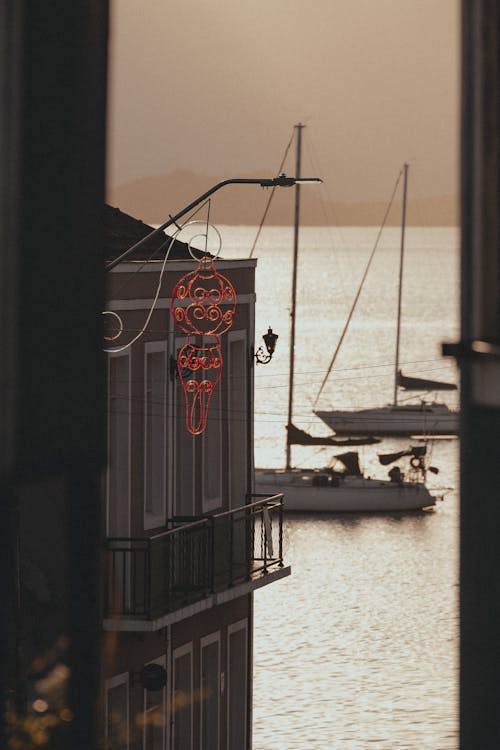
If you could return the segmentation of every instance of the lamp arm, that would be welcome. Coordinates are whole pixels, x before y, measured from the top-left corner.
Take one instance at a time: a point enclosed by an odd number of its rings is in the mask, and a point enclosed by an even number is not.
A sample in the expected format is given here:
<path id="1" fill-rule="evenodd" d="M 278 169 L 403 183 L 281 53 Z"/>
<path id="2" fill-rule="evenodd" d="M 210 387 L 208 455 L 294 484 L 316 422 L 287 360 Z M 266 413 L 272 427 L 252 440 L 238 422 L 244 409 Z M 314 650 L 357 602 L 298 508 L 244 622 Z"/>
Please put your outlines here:
<path id="1" fill-rule="evenodd" d="M 174 216 L 170 216 L 168 220 L 126 250 L 118 257 L 108 263 L 105 267 L 105 271 L 110 271 L 134 252 L 138 249 L 150 239 L 174 224 L 186 214 L 224 186 L 232 184 L 255 184 L 265 187 L 283 186 L 288 187 L 295 184 L 295 178 L 289 178 L 284 175 L 280 175 L 275 178 L 234 178 L 223 180 L 211 188 L 193 201 Z M 312 177 L 310 181 L 322 181 Z"/>
<path id="2" fill-rule="evenodd" d="M 255 359 L 257 364 L 266 364 L 270 362 L 272 358 L 272 354 L 265 352 L 261 344 L 254 354 Z"/>

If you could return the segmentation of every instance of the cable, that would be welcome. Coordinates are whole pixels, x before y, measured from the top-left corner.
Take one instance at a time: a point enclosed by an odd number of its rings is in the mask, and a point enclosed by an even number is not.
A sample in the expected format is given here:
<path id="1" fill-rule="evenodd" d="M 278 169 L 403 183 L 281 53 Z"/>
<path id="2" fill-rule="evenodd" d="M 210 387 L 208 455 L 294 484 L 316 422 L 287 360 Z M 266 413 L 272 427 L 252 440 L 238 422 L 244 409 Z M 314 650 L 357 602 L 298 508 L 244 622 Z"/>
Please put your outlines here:
<path id="1" fill-rule="evenodd" d="M 385 373 L 380 372 L 376 373 L 367 373 L 339 378 L 336 379 L 342 381 L 358 380 L 362 378 L 369 378 L 376 377 L 380 378 L 385 377 Z M 344 368 L 336 372 L 339 373 L 370 369 L 377 367 L 393 367 L 392 363 L 373 365 L 363 365 L 350 368 Z M 418 375 L 434 372 L 446 372 L 451 375 L 449 370 L 444 363 L 442 366 L 436 367 L 418 368 Z M 307 380 L 297 385 L 308 386 L 312 385 L 316 381 L 311 381 L 310 375 L 316 375 L 321 376 L 323 370 L 307 371 L 297 374 L 307 377 Z M 255 386 L 254 390 L 273 390 L 279 388 L 288 388 L 288 382 L 280 384 L 259 386 Z M 231 383 L 245 382 L 246 375 L 237 377 L 231 376 Z M 143 382 L 142 379 L 132 379 L 122 380 L 118 379 L 116 382 L 130 383 L 139 382 Z M 434 363 L 440 360 L 426 360 L 413 362 L 413 364 L 422 364 L 427 362 Z M 281 377 L 286 377 L 285 373 L 281 373 Z"/>
<path id="2" fill-rule="evenodd" d="M 316 406 L 333 366 L 343 341 L 358 301 L 376 250 L 393 202 L 403 171 L 402 169 L 397 178 L 394 188 L 373 248 L 370 255 L 359 286 L 345 325 L 329 365 L 327 372 L 318 392 L 314 404 L 314 408 Z"/>
<path id="3" fill-rule="evenodd" d="M 128 348 L 143 335 L 151 318 L 154 309 L 159 296 L 164 273 L 169 254 L 174 243 L 177 235 L 181 230 L 183 228 L 176 230 L 167 249 L 162 266 L 157 287 L 156 293 L 144 324 L 142 328 L 136 336 L 128 343 L 122 346 L 109 349 L 103 349 L 104 352 L 109 353 L 118 353 L 123 351 Z"/>
<path id="4" fill-rule="evenodd" d="M 166 233 L 166 237 L 167 239 L 151 252 L 149 256 L 136 268 L 114 292 L 115 299 L 119 292 L 123 290 L 133 279 L 136 273 L 140 272 L 144 266 L 148 264 L 156 254 L 163 250 L 169 240 L 173 235 Z M 186 219 L 182 227 L 175 223 L 177 230 L 180 231 L 191 222 L 194 216 L 202 210 L 211 199 L 208 199 L 204 202 L 193 211 Z M 156 227 L 149 236 L 159 231 L 159 227 Z"/>
<path id="5" fill-rule="evenodd" d="M 163 250 L 167 243 L 167 239 L 165 242 L 161 243 L 159 247 L 153 250 L 150 254 L 134 271 L 117 289 L 113 290 L 113 294 L 115 298 L 118 298 L 118 294 L 131 282 L 134 277 L 136 273 L 140 272 L 144 266 L 148 264 L 152 260 L 153 256 Z"/>
<path id="6" fill-rule="evenodd" d="M 252 258 L 257 243 L 262 229 L 264 224 L 267 217 L 268 212 L 276 190 L 275 185 L 271 190 L 268 200 L 252 246 L 249 258 Z M 285 150 L 284 156 L 278 169 L 278 174 L 281 173 L 288 154 L 290 148 L 294 138 L 295 128 Z"/>
<path id="7" fill-rule="evenodd" d="M 107 353 L 119 353 L 127 349 L 143 335 L 148 325 L 157 302 L 160 292 L 167 261 L 171 250 L 178 234 L 185 228 L 190 225 L 198 222 L 191 219 L 203 206 L 200 206 L 182 226 L 178 227 L 171 237 L 162 265 L 156 292 L 145 322 L 142 328 L 132 340 L 125 345 L 108 349 L 102 349 Z M 205 253 L 208 240 L 208 227 L 210 226 L 207 217 L 205 240 Z M 123 322 L 121 318 L 116 312 L 112 312 L 121 322 L 121 328 L 119 336 L 123 330 Z M 201 205 L 204 205 L 208 204 L 210 212 L 210 198 Z M 218 235 L 220 241 L 220 235 L 215 227 L 213 227 Z M 193 258 L 194 257 L 191 251 L 191 246 L 189 245 L 189 250 Z M 109 311 L 104 311 L 103 314 L 111 313 Z"/>

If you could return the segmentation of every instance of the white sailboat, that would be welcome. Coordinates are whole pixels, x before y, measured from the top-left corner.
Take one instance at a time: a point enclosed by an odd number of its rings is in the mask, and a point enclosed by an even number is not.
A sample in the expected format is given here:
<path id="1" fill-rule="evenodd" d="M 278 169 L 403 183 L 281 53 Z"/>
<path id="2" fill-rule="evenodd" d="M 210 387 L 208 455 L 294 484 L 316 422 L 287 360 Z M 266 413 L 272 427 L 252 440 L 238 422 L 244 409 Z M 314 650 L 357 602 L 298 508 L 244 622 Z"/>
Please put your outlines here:
<path id="1" fill-rule="evenodd" d="M 299 430 L 292 424 L 294 385 L 295 329 L 298 247 L 300 209 L 300 185 L 296 184 L 295 192 L 294 246 L 292 288 L 288 418 L 285 469 L 255 469 L 256 492 L 269 494 L 284 493 L 284 508 L 289 511 L 304 512 L 375 512 L 412 511 L 432 507 L 437 502 L 425 485 L 425 450 L 417 448 L 397 454 L 397 460 L 406 456 L 410 456 L 410 469 L 406 476 L 397 466 L 389 472 L 390 479 L 377 479 L 364 476 L 360 468 L 358 454 L 354 452 L 344 453 L 334 457 L 329 467 L 319 470 L 291 468 L 291 444 L 340 446 L 380 442 L 374 438 L 342 441 L 334 437 L 314 438 Z M 296 177 L 301 178 L 301 142 L 303 125 L 299 124 L 296 128 Z"/>
<path id="2" fill-rule="evenodd" d="M 338 435 L 375 435 L 382 436 L 399 435 L 457 435 L 459 425 L 459 412 L 440 402 L 421 398 L 417 403 L 400 403 L 398 399 L 401 388 L 408 391 L 430 392 L 456 390 L 455 384 L 402 375 L 400 367 L 400 347 L 402 296 L 408 176 L 409 165 L 405 164 L 403 170 L 403 198 L 398 297 L 398 309 L 396 333 L 396 346 L 393 402 L 383 407 L 351 410 L 315 410 L 314 413 Z M 338 346 L 328 372 L 330 373 L 334 359 L 339 347 Z M 326 377 L 320 389 L 321 393 Z"/>
<path id="3" fill-rule="evenodd" d="M 378 408 L 358 410 L 333 410 L 327 411 L 318 410 L 314 413 L 338 435 L 367 435 L 390 436 L 419 435 L 456 435 L 458 431 L 458 411 L 451 409 L 446 404 L 424 401 L 414 404 L 393 404 Z"/>
<path id="4" fill-rule="evenodd" d="M 411 455 L 409 470 L 406 477 L 399 467 L 394 467 L 389 473 L 391 478 L 386 480 L 364 476 L 360 470 L 358 452 L 349 452 L 335 456 L 329 466 L 323 469 L 308 470 L 300 469 L 270 470 L 262 469 L 256 471 L 256 484 L 259 492 L 274 494 L 278 492 L 284 492 L 284 507 L 286 511 L 303 512 L 396 512 L 420 510 L 432 507 L 436 504 L 436 499 L 429 491 L 425 484 L 425 466 L 423 458 L 413 456 L 411 448 L 405 455 Z M 341 470 L 337 470 L 337 465 L 341 465 Z"/>

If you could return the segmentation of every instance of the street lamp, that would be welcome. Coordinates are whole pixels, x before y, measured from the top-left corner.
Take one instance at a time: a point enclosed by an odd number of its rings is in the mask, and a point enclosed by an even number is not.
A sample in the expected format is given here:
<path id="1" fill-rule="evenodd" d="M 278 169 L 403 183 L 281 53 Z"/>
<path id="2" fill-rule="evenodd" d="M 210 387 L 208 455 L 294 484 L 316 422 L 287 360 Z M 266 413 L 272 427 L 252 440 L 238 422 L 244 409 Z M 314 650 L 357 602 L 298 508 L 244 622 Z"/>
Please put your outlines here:
<path id="1" fill-rule="evenodd" d="M 274 353 L 277 340 L 279 336 L 273 332 L 270 326 L 267 333 L 263 335 L 262 339 L 263 338 L 267 352 L 267 355 L 264 351 L 262 346 L 259 347 L 255 353 L 256 362 L 262 364 L 266 364 L 270 362 Z"/>
<path id="2" fill-rule="evenodd" d="M 276 178 L 234 178 L 225 180 L 217 184 L 180 211 L 174 216 L 169 216 L 169 219 L 160 226 L 122 253 L 119 257 L 115 258 L 106 265 L 105 270 L 110 271 L 132 254 L 154 236 L 162 232 L 171 225 L 175 225 L 177 221 L 221 188 L 231 184 L 254 184 L 263 187 L 291 187 L 295 185 L 322 182 L 321 178 L 303 178 L 287 177 L 285 173 L 280 173 Z"/>
<path id="3" fill-rule="evenodd" d="M 177 356 L 177 370 L 185 394 L 186 426 L 191 435 L 200 435 L 205 431 L 211 397 L 220 379 L 223 363 L 219 336 L 232 326 L 236 304 L 236 293 L 230 281 L 217 272 L 214 266 L 215 257 L 206 255 L 199 259 L 199 267 L 180 278 L 172 292 L 171 312 L 176 325 L 189 337 Z M 305 183 L 323 182 L 320 178 L 287 177 L 285 173 L 281 173 L 275 178 L 238 178 L 225 180 L 214 186 L 179 212 L 107 264 L 104 270 L 109 271 L 125 260 L 152 238 L 174 224 L 178 230 L 171 239 L 172 244 L 177 234 L 182 228 L 177 221 L 205 201 L 215 192 L 228 184 L 256 184 L 262 187 L 290 187 Z M 261 347 L 255 355 L 258 363 L 265 364 L 271 360 L 278 336 L 269 328 L 268 333 L 263 336 L 267 353 Z M 134 338 L 118 351 L 128 347 L 144 333 L 160 291 L 162 277 L 170 248 L 165 255 L 156 295 L 143 328 Z M 189 340 L 192 335 L 213 337 L 215 341 L 209 345 L 193 343 Z M 223 313 L 221 307 L 222 303 L 230 307 Z"/>

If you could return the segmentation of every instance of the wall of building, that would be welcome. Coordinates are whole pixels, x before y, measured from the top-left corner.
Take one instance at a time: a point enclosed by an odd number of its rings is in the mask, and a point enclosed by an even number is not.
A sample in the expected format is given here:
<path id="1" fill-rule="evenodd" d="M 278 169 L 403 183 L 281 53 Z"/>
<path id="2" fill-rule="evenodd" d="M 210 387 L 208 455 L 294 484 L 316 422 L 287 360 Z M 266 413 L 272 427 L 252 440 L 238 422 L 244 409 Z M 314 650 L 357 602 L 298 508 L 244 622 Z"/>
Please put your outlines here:
<path id="1" fill-rule="evenodd" d="M 221 337 L 221 349 L 224 362 L 221 377 L 211 400 L 206 432 L 195 437 L 186 430 L 183 392 L 175 360 L 187 337 L 175 328 L 170 313 L 170 298 L 175 282 L 195 264 L 175 261 L 168 265 L 159 298 L 144 333 L 128 348 L 118 351 L 142 330 L 156 292 L 161 263 L 124 264 L 109 274 L 108 309 L 121 317 L 124 329 L 120 338 L 108 343 L 108 429 L 118 413 L 113 429 L 126 433 L 122 448 L 108 447 L 111 462 L 115 454 L 125 467 L 126 481 L 118 480 L 119 496 L 111 500 L 112 468 L 102 487 L 107 500 L 102 523 L 106 536 L 146 537 L 172 528 L 172 517 L 193 517 L 245 505 L 249 484 L 251 412 L 251 356 L 254 334 L 254 262 L 224 262 L 222 273 L 230 278 L 239 295 L 232 329 Z M 251 681 L 252 606 L 250 593 L 200 612 L 153 632 L 148 632 L 148 620 L 133 633 L 110 629 L 103 637 L 103 727 L 106 735 L 119 737 L 125 725 L 129 730 L 129 749 L 161 747 L 175 750 L 189 748 L 244 750 L 249 736 Z M 164 493 L 163 515 L 152 521 L 145 508 L 145 475 L 148 468 L 148 421 L 151 410 L 165 422 Z M 140 680 L 141 669 L 152 661 L 165 667 L 168 681 L 162 691 L 145 692 Z M 151 352 L 159 353 L 158 365 L 166 379 L 151 402 L 146 392 L 148 373 L 146 362 Z M 227 564 L 228 524 L 221 524 L 215 538 L 215 559 L 223 570 Z M 245 548 L 245 536 L 236 531 L 233 542 Z M 109 315 L 108 329 L 111 333 L 117 319 Z"/>

